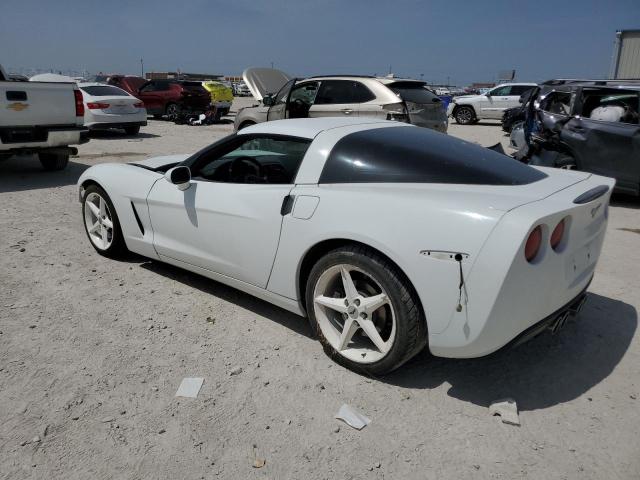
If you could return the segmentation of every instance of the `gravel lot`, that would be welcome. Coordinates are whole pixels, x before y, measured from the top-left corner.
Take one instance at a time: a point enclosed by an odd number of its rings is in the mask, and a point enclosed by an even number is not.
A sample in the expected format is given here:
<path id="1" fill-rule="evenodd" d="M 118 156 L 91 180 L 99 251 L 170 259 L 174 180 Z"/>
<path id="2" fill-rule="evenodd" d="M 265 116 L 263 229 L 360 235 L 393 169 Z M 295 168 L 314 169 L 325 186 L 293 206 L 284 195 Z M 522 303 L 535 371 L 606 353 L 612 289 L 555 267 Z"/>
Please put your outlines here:
<path id="1" fill-rule="evenodd" d="M 0 479 L 42 479 L 376 478 L 399 479 L 428 478 L 560 478 L 627 479 L 640 476 L 640 341 L 637 330 L 640 301 L 640 200 L 614 196 L 607 238 L 589 299 L 578 321 L 567 326 L 558 336 L 542 336 L 520 347 L 477 360 L 456 361 L 432 358 L 426 352 L 387 378 L 369 379 L 346 370 L 326 359 L 305 320 L 225 286 L 166 265 L 135 256 L 118 263 L 95 254 L 83 231 L 75 182 L 82 171 L 95 163 L 128 161 L 154 155 L 192 152 L 233 131 L 231 123 L 200 128 L 150 120 L 137 139 L 104 132 L 84 145 L 65 172 L 44 173 L 36 160 L 14 159 L 0 165 Z M 489 145 L 506 140 L 496 122 L 464 127 L 451 124 L 450 134 Z M 489 415 L 487 405 L 501 397 L 512 397 L 519 403 L 521 427 L 510 426 Z M 342 403 L 349 403 L 373 420 L 359 432 L 333 418 Z M 204 376 L 204 384 L 197 399 L 173 397 L 182 377 Z M 266 459 L 265 467 L 253 468 L 255 456 Z"/>

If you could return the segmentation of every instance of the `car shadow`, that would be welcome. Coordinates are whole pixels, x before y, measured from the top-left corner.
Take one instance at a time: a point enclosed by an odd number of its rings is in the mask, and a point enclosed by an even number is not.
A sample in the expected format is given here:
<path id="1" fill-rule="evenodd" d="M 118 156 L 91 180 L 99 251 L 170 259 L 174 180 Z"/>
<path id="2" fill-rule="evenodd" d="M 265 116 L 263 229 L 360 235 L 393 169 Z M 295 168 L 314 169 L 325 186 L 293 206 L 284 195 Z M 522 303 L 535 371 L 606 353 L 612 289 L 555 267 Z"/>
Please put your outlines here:
<path id="1" fill-rule="evenodd" d="M 402 367 L 388 375 L 373 378 L 378 381 L 403 388 L 431 389 L 449 383 L 448 396 L 485 407 L 497 399 L 510 397 L 516 400 L 521 411 L 541 409 L 573 400 L 584 394 L 606 378 L 621 360 L 629 347 L 637 328 L 637 311 L 632 305 L 590 292 L 588 300 L 579 316 L 556 335 L 545 333 L 516 348 L 507 347 L 488 356 L 476 359 L 451 359 L 434 357 L 426 349 Z M 280 324 L 302 336 L 315 338 L 307 321 L 301 317 L 231 287 L 173 266 L 156 261 L 146 261 L 140 265 L 146 269 L 237 305 Z"/>
<path id="2" fill-rule="evenodd" d="M 171 265 L 152 260 L 144 262 L 140 266 L 148 270 L 166 277 L 203 292 L 239 306 L 256 314 L 276 322 L 298 334 L 309 338 L 313 338 L 311 327 L 306 319 L 274 305 L 216 281 Z"/>
<path id="3" fill-rule="evenodd" d="M 619 193 L 614 193 L 611 198 L 610 205 L 616 207 L 620 207 L 636 209 L 640 209 L 640 198 L 632 195 Z"/>
<path id="4" fill-rule="evenodd" d="M 80 176 L 90 166 L 84 164 L 75 162 L 71 160 L 66 168 L 60 171 L 45 171 L 42 167 L 36 155 L 20 156 L 12 157 L 5 161 L 0 162 L 0 193 L 12 192 L 66 186 L 75 184 Z"/>
<path id="5" fill-rule="evenodd" d="M 129 135 L 117 129 L 111 130 L 94 130 L 90 132 L 90 137 L 94 139 L 107 140 L 121 140 L 123 139 L 132 140 L 150 138 L 156 138 L 160 137 L 160 135 L 144 132 L 140 132 L 135 135 Z"/>
<path id="6" fill-rule="evenodd" d="M 622 359 L 630 344 L 637 328 L 637 311 L 633 306 L 617 300 L 591 293 L 580 315 L 556 335 L 546 333 L 514 348 L 505 348 L 488 356 L 476 359 L 456 360 L 433 357 L 425 351 L 396 371 L 380 379 L 387 383 L 407 388 L 430 389 L 446 383 L 450 384 L 448 395 L 460 400 L 487 407 L 495 400 L 507 397 L 515 399 L 521 411 L 541 409 L 573 400 L 584 394 L 606 378 Z"/>

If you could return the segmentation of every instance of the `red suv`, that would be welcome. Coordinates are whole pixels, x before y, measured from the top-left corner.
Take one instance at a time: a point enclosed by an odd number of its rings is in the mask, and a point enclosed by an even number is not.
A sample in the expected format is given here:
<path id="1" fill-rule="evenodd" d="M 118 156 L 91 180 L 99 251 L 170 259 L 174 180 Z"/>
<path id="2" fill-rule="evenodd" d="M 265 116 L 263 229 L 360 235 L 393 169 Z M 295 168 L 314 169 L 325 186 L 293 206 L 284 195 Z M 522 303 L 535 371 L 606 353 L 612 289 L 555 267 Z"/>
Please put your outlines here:
<path id="1" fill-rule="evenodd" d="M 209 92 L 202 86 L 201 82 L 180 80 L 154 80 L 148 81 L 141 77 L 117 75 L 107 78 L 107 83 L 119 87 L 143 101 L 148 113 L 158 118 L 166 114 L 169 118 L 173 118 L 180 112 L 186 112 L 198 114 L 208 111 L 211 100 Z"/>

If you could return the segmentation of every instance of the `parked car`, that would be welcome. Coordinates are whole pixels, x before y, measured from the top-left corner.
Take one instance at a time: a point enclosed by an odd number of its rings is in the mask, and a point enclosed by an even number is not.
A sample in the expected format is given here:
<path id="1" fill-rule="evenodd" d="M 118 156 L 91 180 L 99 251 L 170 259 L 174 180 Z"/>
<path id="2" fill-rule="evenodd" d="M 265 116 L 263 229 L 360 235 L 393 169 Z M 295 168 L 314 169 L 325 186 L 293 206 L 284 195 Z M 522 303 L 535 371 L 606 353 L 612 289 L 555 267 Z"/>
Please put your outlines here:
<path id="1" fill-rule="evenodd" d="M 234 95 L 239 96 L 251 96 L 251 91 L 245 82 L 236 82 L 234 85 L 235 88 Z"/>
<path id="2" fill-rule="evenodd" d="M 533 94 L 527 108 L 527 115 L 524 125 L 524 137 L 528 147 L 523 159 L 531 164 L 579 170 L 614 177 L 617 191 L 640 196 L 640 80 L 553 80 L 543 84 Z"/>
<path id="3" fill-rule="evenodd" d="M 217 81 L 203 81 L 202 84 L 205 89 L 209 92 L 211 100 L 211 104 L 210 108 L 214 111 L 213 115 L 216 120 L 218 120 L 223 116 L 227 115 L 231 107 L 234 97 L 232 88 L 224 83 Z"/>
<path id="4" fill-rule="evenodd" d="M 236 116 L 234 128 L 239 129 L 261 122 L 288 118 L 325 117 L 333 116 L 348 117 L 368 117 L 405 122 L 447 133 L 448 122 L 441 99 L 426 87 L 425 81 L 359 76 L 318 76 L 301 80 L 292 78 L 287 74 L 278 70 L 262 68 L 251 68 L 244 71 L 243 76 L 254 97 L 262 102 L 260 106 L 241 109 Z"/>
<path id="5" fill-rule="evenodd" d="M 211 101 L 209 92 L 205 90 L 200 81 L 172 80 L 152 80 L 148 81 L 141 77 L 117 75 L 108 77 L 107 83 L 119 87 L 143 101 L 147 112 L 157 118 L 165 115 L 171 119 L 175 118 L 180 113 L 186 113 L 201 114 L 208 110 Z"/>
<path id="6" fill-rule="evenodd" d="M 505 110 L 511 108 L 518 106 L 521 95 L 537 86 L 535 83 L 511 83 L 499 85 L 489 90 L 485 94 L 479 95 L 465 95 L 455 97 L 449 105 L 447 112 L 447 116 L 453 117 L 458 124 L 467 125 L 482 119 L 501 119 Z"/>
<path id="7" fill-rule="evenodd" d="M 0 65 L 0 160 L 16 155 L 37 154 L 44 170 L 61 170 L 67 166 L 70 154 L 77 154 L 77 148 L 70 146 L 87 142 L 87 129 L 83 126 L 84 108 L 81 92 L 73 81 L 66 82 L 12 81 Z"/>
<path id="8" fill-rule="evenodd" d="M 613 179 L 585 173 L 530 167 L 504 155 L 432 130 L 390 121 L 351 117 L 283 120 L 263 123 L 240 131 L 192 155 L 174 155 L 127 163 L 99 164 L 84 171 L 78 183 L 87 238 L 98 253 L 109 258 L 130 251 L 187 269 L 234 287 L 300 315 L 306 315 L 329 357 L 357 371 L 380 376 L 400 366 L 427 345 L 433 355 L 464 358 L 484 356 L 508 344 L 521 342 L 549 328 L 557 331 L 581 306 L 597 265 L 607 225 L 607 210 Z"/>
<path id="9" fill-rule="evenodd" d="M 122 89 L 114 86 L 100 83 L 79 83 L 78 85 L 82 93 L 85 108 L 84 123 L 90 130 L 100 130 L 116 128 L 124 130 L 127 135 L 138 135 L 141 126 L 147 126 L 147 113 L 143 102 Z"/>

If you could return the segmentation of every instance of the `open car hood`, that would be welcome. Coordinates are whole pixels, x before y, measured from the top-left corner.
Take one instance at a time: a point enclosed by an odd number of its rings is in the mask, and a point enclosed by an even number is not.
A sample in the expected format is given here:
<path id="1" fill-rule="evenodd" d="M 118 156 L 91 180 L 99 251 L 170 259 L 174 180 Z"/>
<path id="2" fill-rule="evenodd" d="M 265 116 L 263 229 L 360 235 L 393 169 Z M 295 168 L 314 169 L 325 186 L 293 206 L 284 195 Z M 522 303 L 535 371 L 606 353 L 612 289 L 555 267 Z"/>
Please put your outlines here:
<path id="1" fill-rule="evenodd" d="M 256 100 L 262 100 L 265 95 L 277 93 L 284 84 L 292 78 L 286 73 L 276 69 L 255 67 L 247 68 L 243 73 L 243 79 L 249 89 Z"/>

